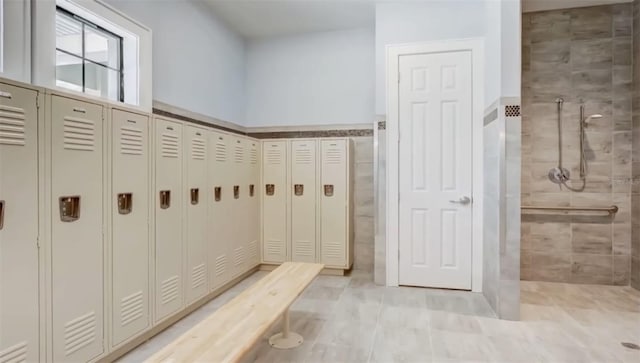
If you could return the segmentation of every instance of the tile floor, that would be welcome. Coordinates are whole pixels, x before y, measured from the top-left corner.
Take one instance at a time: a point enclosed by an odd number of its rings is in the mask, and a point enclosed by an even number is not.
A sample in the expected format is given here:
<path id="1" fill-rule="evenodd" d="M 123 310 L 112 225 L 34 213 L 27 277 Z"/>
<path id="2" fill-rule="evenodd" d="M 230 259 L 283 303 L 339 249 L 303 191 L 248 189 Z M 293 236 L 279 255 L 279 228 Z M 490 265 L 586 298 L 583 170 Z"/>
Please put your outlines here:
<path id="1" fill-rule="evenodd" d="M 294 350 L 284 351 L 272 349 L 265 339 L 280 328 L 277 324 L 255 349 L 256 362 L 440 362 L 446 361 L 509 362 L 640 362 L 640 351 L 622 347 L 621 342 L 640 343 L 640 292 L 627 287 L 621 287 L 538 282 L 522 282 L 521 322 L 498 320 L 482 296 L 474 293 L 413 288 L 387 288 L 374 285 L 371 275 L 354 272 L 350 277 L 320 276 L 291 308 L 292 329 L 305 337 L 304 345 Z M 119 362 L 140 362 L 183 333 L 265 274 L 259 271 L 228 291 L 123 357 Z"/>

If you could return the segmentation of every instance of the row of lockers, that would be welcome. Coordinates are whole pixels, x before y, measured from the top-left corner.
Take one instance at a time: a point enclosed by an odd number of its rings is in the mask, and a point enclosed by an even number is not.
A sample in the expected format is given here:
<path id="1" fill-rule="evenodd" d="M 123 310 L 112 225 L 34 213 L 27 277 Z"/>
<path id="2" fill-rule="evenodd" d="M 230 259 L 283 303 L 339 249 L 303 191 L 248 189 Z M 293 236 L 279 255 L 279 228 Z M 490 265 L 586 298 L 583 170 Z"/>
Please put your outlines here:
<path id="1" fill-rule="evenodd" d="M 262 198 L 263 232 L 263 262 L 275 264 L 286 261 L 307 262 L 320 262 L 333 269 L 350 269 L 353 263 L 353 201 L 351 189 L 353 166 L 353 148 L 349 139 L 345 138 L 330 139 L 263 140 L 263 150 L 262 177 L 265 188 Z"/>
<path id="2" fill-rule="evenodd" d="M 95 361 L 256 266 L 260 263 L 260 199 L 257 186 L 260 181 L 260 144 L 257 140 L 106 104 L 93 100 L 35 88 L 11 82 L 0 82 L 0 322 L 0 363 L 24 361 Z"/>

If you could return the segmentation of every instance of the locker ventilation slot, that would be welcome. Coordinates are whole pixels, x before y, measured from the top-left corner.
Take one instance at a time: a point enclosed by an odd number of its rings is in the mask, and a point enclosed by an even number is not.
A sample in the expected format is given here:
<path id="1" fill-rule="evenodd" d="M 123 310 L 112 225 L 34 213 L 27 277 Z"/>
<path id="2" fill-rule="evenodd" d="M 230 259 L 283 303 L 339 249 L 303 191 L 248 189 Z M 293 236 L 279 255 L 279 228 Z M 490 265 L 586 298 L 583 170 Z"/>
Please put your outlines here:
<path id="1" fill-rule="evenodd" d="M 227 261 L 226 256 L 218 256 L 220 257 L 216 258 L 215 265 L 215 276 L 221 276 L 225 273 L 227 264 Z"/>
<path id="2" fill-rule="evenodd" d="M 329 259 L 335 259 L 339 260 L 343 259 L 344 247 L 343 245 L 337 242 L 327 242 L 324 247 L 324 256 Z"/>
<path id="3" fill-rule="evenodd" d="M 205 272 L 206 272 L 204 263 L 193 268 L 192 273 L 192 288 L 195 289 L 201 286 L 205 283 Z"/>
<path id="4" fill-rule="evenodd" d="M 241 266 L 245 261 L 245 251 L 243 247 L 238 247 L 240 248 L 235 249 L 234 254 L 234 265 L 237 266 Z"/>
<path id="5" fill-rule="evenodd" d="M 223 141 L 219 140 L 216 142 L 215 153 L 215 157 L 216 161 L 221 162 L 225 162 L 226 160 L 227 154 L 226 145 Z"/>
<path id="6" fill-rule="evenodd" d="M 94 151 L 95 143 L 95 121 L 73 117 L 64 117 L 64 148 L 68 150 L 87 151 Z"/>
<path id="7" fill-rule="evenodd" d="M 309 241 L 296 241 L 295 254 L 298 256 L 312 257 L 314 254 L 314 250 L 315 246 Z"/>
<path id="8" fill-rule="evenodd" d="M 5 106 L 0 106 L 0 144 L 8 145 L 25 146 L 25 115 L 23 109 Z"/>
<path id="9" fill-rule="evenodd" d="M 142 129 L 128 126 L 122 126 L 120 132 L 120 145 L 122 154 L 131 155 L 143 155 L 143 133 Z"/>
<path id="10" fill-rule="evenodd" d="M 191 153 L 192 159 L 197 160 L 203 160 L 205 159 L 206 151 L 206 147 L 205 140 L 203 139 L 197 139 L 197 138 L 192 140 L 191 149 Z"/>
<path id="11" fill-rule="evenodd" d="M 250 151 L 250 163 L 253 164 L 257 164 L 258 160 L 257 150 L 256 148 L 252 148 Z"/>
<path id="12" fill-rule="evenodd" d="M 235 146 L 235 150 L 234 159 L 235 163 L 242 163 L 244 158 L 244 149 L 242 145 L 243 144 L 239 144 Z"/>
<path id="13" fill-rule="evenodd" d="M 179 154 L 179 137 L 176 135 L 167 133 L 163 133 L 161 141 L 161 153 L 162 157 L 169 158 L 178 158 Z"/>
<path id="14" fill-rule="evenodd" d="M 295 163 L 298 164 L 312 164 L 312 155 L 311 150 L 307 149 L 298 149 L 297 151 L 296 149 L 295 159 Z"/>
<path id="15" fill-rule="evenodd" d="M 6 349 L 0 352 L 0 363 L 12 363 L 25 362 L 27 357 L 27 342 L 22 342 Z"/>
<path id="16" fill-rule="evenodd" d="M 331 146 L 324 150 L 323 160 L 328 164 L 338 164 L 342 163 L 343 159 L 343 149 L 338 147 L 331 147 Z"/>
<path id="17" fill-rule="evenodd" d="M 270 256 L 279 256 L 284 255 L 283 246 L 283 242 L 279 240 L 268 240 L 266 244 L 266 254 Z"/>
<path id="18" fill-rule="evenodd" d="M 258 242 L 256 241 L 251 241 L 249 244 L 249 261 L 250 261 L 254 262 L 258 260 Z"/>
<path id="19" fill-rule="evenodd" d="M 280 149 L 268 149 L 266 152 L 266 158 L 267 164 L 274 165 L 280 165 L 282 162 L 282 150 Z"/>
<path id="20" fill-rule="evenodd" d="M 178 286 L 179 276 L 174 276 L 162 282 L 161 289 L 161 305 L 165 305 L 176 299 L 178 296 Z"/>
<path id="21" fill-rule="evenodd" d="M 144 292 L 140 291 L 129 296 L 125 297 L 121 299 L 121 325 L 123 327 L 140 318 L 143 316 L 143 293 Z"/>
<path id="22" fill-rule="evenodd" d="M 96 337 L 96 317 L 94 312 L 90 312 L 65 324 L 64 336 L 65 342 L 65 355 L 69 356 L 86 346 L 94 342 Z"/>

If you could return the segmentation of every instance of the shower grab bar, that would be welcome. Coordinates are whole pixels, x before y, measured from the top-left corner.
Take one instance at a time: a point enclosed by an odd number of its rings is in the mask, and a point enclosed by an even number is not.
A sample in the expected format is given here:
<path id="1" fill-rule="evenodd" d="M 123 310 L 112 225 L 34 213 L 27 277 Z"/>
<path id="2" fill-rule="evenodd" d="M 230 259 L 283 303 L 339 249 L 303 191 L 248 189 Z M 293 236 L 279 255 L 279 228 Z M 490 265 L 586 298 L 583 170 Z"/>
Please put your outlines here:
<path id="1" fill-rule="evenodd" d="M 617 205 L 613 205 L 608 207 L 559 207 L 537 206 L 522 206 L 520 210 L 539 210 L 562 211 L 576 211 L 597 212 L 606 212 L 610 215 L 613 215 L 617 213 L 619 209 Z"/>

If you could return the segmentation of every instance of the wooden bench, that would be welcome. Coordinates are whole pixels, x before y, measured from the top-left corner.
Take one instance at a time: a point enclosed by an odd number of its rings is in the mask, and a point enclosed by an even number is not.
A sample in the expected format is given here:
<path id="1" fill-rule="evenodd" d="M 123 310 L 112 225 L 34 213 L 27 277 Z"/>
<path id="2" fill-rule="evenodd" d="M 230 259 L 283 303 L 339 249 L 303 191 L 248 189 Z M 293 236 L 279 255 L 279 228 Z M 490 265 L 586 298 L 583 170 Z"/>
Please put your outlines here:
<path id="1" fill-rule="evenodd" d="M 289 307 L 322 270 L 325 265 L 312 263 L 286 262 L 223 306 L 217 311 L 151 357 L 145 362 L 171 362 L 175 363 L 190 362 L 238 362 L 247 354 L 279 317 L 283 315 L 283 331 L 271 337 L 269 341 L 272 346 L 282 349 L 292 348 L 302 344 L 303 338 L 299 335 L 289 331 Z"/>

